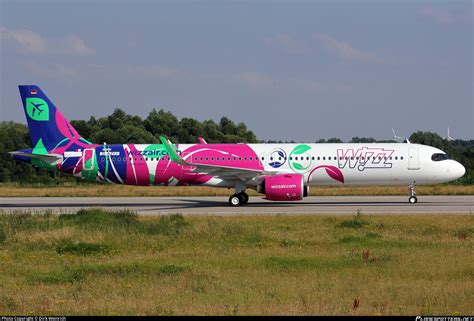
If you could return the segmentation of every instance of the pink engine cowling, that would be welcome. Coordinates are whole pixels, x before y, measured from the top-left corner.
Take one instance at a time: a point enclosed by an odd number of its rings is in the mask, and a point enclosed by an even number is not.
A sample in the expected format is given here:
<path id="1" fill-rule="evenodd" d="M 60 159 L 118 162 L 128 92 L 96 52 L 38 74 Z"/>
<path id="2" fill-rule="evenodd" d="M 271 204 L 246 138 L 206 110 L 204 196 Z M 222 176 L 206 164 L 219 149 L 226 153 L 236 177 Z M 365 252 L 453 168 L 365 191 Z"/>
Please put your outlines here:
<path id="1" fill-rule="evenodd" d="M 302 199 L 305 193 L 305 189 L 303 181 L 303 175 L 299 174 L 279 174 L 281 175 L 269 176 L 265 177 L 264 181 L 261 186 L 259 192 L 266 194 L 266 199 L 274 201 L 297 201 Z"/>

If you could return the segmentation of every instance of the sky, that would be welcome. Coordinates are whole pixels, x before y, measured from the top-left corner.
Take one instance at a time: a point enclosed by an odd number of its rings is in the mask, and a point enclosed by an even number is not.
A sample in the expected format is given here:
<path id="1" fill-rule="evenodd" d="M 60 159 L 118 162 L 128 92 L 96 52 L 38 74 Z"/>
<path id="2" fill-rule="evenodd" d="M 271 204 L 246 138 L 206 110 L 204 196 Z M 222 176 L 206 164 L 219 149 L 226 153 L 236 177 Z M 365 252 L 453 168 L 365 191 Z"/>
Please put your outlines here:
<path id="1" fill-rule="evenodd" d="M 292 140 L 311 143 L 321 138 L 337 137 L 347 140 L 355 136 L 390 140 L 394 127 L 398 136 L 406 137 L 419 130 L 436 132 L 445 137 L 449 125 L 452 138 L 474 139 L 473 67 L 473 10 L 471 1 L 368 0 L 289 1 L 109 1 L 44 1 L 0 0 L 0 120 L 26 122 L 16 85 L 37 83 L 68 119 L 84 119 L 109 115 L 117 106 L 132 114 L 146 117 L 153 108 L 169 110 L 178 117 L 219 120 L 223 115 L 237 122 L 244 122 L 260 139 Z"/>

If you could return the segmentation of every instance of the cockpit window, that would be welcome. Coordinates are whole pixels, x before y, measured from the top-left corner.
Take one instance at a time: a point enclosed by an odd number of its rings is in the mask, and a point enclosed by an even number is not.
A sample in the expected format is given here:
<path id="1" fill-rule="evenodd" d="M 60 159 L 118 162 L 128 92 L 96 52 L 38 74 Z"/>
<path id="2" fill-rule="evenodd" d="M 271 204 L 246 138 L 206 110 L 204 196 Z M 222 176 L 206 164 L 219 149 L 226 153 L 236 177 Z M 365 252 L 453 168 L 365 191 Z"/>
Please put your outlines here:
<path id="1" fill-rule="evenodd" d="M 441 161 L 450 159 L 450 157 L 446 154 L 440 153 L 437 153 L 433 154 L 431 158 L 432 158 L 433 161 Z"/>

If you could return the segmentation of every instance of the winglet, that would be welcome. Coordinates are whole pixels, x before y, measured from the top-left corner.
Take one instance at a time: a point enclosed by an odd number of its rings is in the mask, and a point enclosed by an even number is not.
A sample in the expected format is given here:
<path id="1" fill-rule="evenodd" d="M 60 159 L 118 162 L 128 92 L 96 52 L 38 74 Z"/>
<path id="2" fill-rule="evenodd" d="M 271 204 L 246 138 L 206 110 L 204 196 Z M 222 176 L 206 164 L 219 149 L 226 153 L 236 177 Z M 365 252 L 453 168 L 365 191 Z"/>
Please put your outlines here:
<path id="1" fill-rule="evenodd" d="M 167 153 L 172 161 L 182 165 L 187 163 L 186 162 L 178 154 L 172 146 L 172 144 L 168 139 L 163 136 L 160 136 L 159 138 L 164 146 Z"/>
<path id="2" fill-rule="evenodd" d="M 202 137 L 198 137 L 198 139 L 201 145 L 202 144 L 207 144 L 206 140 Z"/>

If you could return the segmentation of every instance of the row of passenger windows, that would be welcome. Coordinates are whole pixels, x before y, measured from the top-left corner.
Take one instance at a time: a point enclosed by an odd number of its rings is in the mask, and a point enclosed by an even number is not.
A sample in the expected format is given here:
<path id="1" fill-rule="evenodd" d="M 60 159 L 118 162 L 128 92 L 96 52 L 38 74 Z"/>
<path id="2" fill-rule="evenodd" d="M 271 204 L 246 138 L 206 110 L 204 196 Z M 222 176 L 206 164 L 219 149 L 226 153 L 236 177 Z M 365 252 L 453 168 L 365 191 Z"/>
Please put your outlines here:
<path id="1" fill-rule="evenodd" d="M 255 159 L 256 160 L 260 160 L 264 161 L 266 157 L 260 157 L 262 158 L 257 157 L 253 158 L 253 157 L 224 157 L 219 158 L 219 157 L 213 158 L 215 157 L 207 158 L 209 157 L 203 158 L 204 157 L 197 158 L 199 157 L 194 157 L 194 161 L 211 160 L 217 160 L 215 161 L 223 160 L 221 161 L 230 160 L 251 160 Z M 392 159 L 399 160 L 397 159 L 403 160 L 403 156 L 387 157 L 386 156 L 382 157 L 350 157 L 350 160 L 355 160 L 353 159 L 365 161 L 374 160 L 378 159 L 379 160 L 394 160 Z M 336 156 L 332 157 L 331 156 L 327 157 L 323 156 L 323 157 L 318 156 L 318 157 L 313 156 L 311 157 L 308 156 L 304 157 L 297 157 L 299 156 L 291 157 L 290 155 L 289 160 L 319 160 L 337 160 L 338 158 Z M 270 161 L 277 160 L 281 161 L 282 160 L 287 160 L 289 157 L 270 157 Z M 349 157 L 339 157 L 339 161 L 340 160 L 349 160 Z"/>
<path id="2" fill-rule="evenodd" d="M 260 160 L 264 161 L 266 157 L 215 157 L 194 157 L 194 161 L 229 161 L 234 160 L 245 161 Z M 384 156 L 384 157 L 378 156 L 380 157 L 339 157 L 339 161 L 340 160 L 359 160 L 364 161 L 377 160 L 403 160 L 403 156 L 388 157 Z M 323 157 L 318 156 L 318 157 L 313 156 L 311 157 L 307 156 L 305 157 L 299 156 L 292 157 L 291 155 L 288 160 L 302 160 L 300 161 L 308 160 L 306 161 L 313 160 L 337 160 L 338 158 L 336 156 L 332 157 L 331 156 L 327 157 L 323 156 Z M 141 157 L 139 158 L 129 158 L 129 160 L 139 161 L 156 161 L 161 158 L 145 158 Z M 270 157 L 270 161 L 278 160 L 280 161 L 288 159 L 287 157 Z M 126 157 L 112 157 L 112 161 L 126 161 Z M 163 157 L 164 160 L 170 160 L 170 157 Z M 103 163 L 106 159 L 102 156 L 101 160 Z"/>

